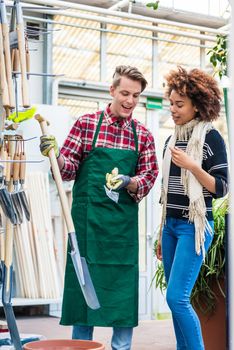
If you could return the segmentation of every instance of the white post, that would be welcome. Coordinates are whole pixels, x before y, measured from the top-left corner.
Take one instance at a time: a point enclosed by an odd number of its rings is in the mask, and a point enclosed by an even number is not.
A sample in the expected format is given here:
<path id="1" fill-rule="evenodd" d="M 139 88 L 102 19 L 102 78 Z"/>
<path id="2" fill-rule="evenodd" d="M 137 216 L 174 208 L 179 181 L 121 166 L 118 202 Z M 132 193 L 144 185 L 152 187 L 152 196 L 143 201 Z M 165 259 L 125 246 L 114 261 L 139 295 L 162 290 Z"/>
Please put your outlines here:
<path id="1" fill-rule="evenodd" d="M 229 231 L 227 243 L 228 249 L 228 273 L 229 271 L 228 280 L 228 321 L 228 333 L 229 337 L 228 342 L 228 350 L 234 350 L 234 234 L 233 236 L 234 230 L 234 170 L 234 138 L 230 136 L 230 210 Z M 234 50 L 233 46 L 234 40 L 234 4 L 231 0 L 231 23 L 229 41 L 229 54 L 228 61 L 230 82 L 229 95 L 229 104 L 230 108 L 229 123 L 229 129 L 234 131 Z"/>

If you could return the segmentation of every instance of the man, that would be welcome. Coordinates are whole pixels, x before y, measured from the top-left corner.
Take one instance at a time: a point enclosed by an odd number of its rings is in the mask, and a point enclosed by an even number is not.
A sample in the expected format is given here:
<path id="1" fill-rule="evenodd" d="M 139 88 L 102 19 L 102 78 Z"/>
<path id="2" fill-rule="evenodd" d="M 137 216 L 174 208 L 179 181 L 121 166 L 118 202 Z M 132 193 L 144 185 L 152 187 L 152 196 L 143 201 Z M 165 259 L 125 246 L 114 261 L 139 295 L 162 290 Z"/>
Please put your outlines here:
<path id="1" fill-rule="evenodd" d="M 51 136 L 41 136 L 41 153 L 47 156 L 50 149 L 54 147 L 63 180 L 75 180 L 73 191 L 72 215 L 82 256 L 86 258 L 92 279 L 101 307 L 97 310 L 92 310 L 88 308 L 81 292 L 69 254 L 66 269 L 61 324 L 66 325 L 73 325 L 73 339 L 92 339 L 93 326 L 113 326 L 112 350 L 129 350 L 131 346 L 133 327 L 138 325 L 138 202 L 150 191 L 158 174 L 158 170 L 153 136 L 147 128 L 131 116 L 139 100 L 141 92 L 145 89 L 147 82 L 143 75 L 135 67 L 125 66 L 118 66 L 115 71 L 110 89 L 112 100 L 105 110 L 82 116 L 75 122 L 60 152 L 55 139 Z M 108 172 L 112 176 L 107 182 Z M 112 198 L 116 193 L 118 198 Z"/>

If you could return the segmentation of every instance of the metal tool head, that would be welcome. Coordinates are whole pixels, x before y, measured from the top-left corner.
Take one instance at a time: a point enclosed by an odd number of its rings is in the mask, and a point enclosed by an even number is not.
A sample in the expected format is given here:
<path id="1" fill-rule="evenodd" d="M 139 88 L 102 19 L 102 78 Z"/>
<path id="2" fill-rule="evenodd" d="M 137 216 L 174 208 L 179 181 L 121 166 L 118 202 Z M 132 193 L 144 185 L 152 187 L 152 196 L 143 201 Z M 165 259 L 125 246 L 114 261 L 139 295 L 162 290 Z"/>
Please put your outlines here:
<path id="1" fill-rule="evenodd" d="M 87 304 L 90 308 L 95 310 L 100 308 L 100 304 L 98 300 L 90 274 L 88 268 L 85 258 L 80 256 L 80 254 L 77 241 L 75 232 L 71 232 L 73 233 L 68 233 L 70 245 L 71 247 L 71 256 L 74 268 L 81 288 L 84 297 Z"/>
<path id="2" fill-rule="evenodd" d="M 24 213 L 27 220 L 30 221 L 30 213 L 28 201 L 25 193 L 24 190 L 20 190 L 17 194 L 21 204 L 21 208 L 22 208 Z"/>
<path id="3" fill-rule="evenodd" d="M 23 221 L 23 211 L 21 202 L 17 192 L 13 193 L 11 193 L 11 197 L 13 205 L 14 210 L 16 215 L 17 224 L 21 224 Z"/>
<path id="4" fill-rule="evenodd" d="M 4 213 L 10 220 L 14 226 L 17 222 L 16 215 L 14 209 L 11 197 L 9 193 L 6 189 L 7 188 L 1 188 L 0 191 L 0 204 Z"/>

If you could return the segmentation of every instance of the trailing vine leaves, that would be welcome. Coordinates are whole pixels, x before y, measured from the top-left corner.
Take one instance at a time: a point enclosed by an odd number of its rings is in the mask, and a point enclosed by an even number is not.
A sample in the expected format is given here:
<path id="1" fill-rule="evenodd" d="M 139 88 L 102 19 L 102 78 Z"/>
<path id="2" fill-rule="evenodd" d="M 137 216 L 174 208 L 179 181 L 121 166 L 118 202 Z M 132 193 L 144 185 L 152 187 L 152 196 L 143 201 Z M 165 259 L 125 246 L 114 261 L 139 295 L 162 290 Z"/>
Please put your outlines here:
<path id="1" fill-rule="evenodd" d="M 153 9 L 153 10 L 157 10 L 159 5 L 159 2 L 161 1 L 154 1 L 156 2 L 151 2 L 146 4 L 146 6 Z"/>

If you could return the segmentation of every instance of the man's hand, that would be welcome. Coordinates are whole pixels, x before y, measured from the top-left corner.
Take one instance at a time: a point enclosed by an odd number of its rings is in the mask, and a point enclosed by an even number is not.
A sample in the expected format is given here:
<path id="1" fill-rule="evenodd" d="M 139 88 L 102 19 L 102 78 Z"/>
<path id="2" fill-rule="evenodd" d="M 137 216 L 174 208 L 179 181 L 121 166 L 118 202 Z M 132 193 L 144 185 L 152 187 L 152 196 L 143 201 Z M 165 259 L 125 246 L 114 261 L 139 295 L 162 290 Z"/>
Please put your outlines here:
<path id="1" fill-rule="evenodd" d="M 60 153 L 59 150 L 59 148 L 56 140 L 54 136 L 52 135 L 44 135 L 40 137 L 40 150 L 42 154 L 43 155 L 48 157 L 49 152 L 53 147 L 54 149 L 54 150 L 56 158 L 58 158 Z"/>
<path id="2" fill-rule="evenodd" d="M 113 177 L 111 181 L 113 185 L 112 189 L 116 190 L 120 190 L 121 188 L 125 188 L 130 182 L 131 178 L 127 175 L 124 175 L 120 174 L 118 175 L 114 177 Z"/>

